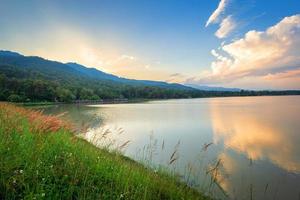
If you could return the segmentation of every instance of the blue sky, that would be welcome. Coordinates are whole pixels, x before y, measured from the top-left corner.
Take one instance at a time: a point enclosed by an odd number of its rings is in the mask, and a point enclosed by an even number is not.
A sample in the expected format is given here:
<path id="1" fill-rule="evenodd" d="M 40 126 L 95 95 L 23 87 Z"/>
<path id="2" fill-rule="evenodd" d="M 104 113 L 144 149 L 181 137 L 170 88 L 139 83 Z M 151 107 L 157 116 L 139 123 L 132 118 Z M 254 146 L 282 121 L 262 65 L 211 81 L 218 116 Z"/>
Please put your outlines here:
<path id="1" fill-rule="evenodd" d="M 0 0 L 0 48 L 19 52 L 28 55 L 37 55 L 47 58 L 64 62 L 73 61 L 122 76 L 139 79 L 165 80 L 173 82 L 252 88 L 297 88 L 299 84 L 298 70 L 299 64 L 298 55 L 294 55 L 295 59 L 291 61 L 271 63 L 266 60 L 258 61 L 267 65 L 262 69 L 257 60 L 243 60 L 254 64 L 256 69 L 240 67 L 236 62 L 241 60 L 241 55 L 236 54 L 236 48 L 240 52 L 257 51 L 252 48 L 251 41 L 241 44 L 243 48 L 238 44 L 230 45 L 241 39 L 245 38 L 245 34 L 250 31 L 256 31 L 258 36 L 260 31 L 266 33 L 258 39 L 263 42 L 272 40 L 274 44 L 280 44 L 282 41 L 274 40 L 276 34 L 267 34 L 267 29 L 278 24 L 286 17 L 297 16 L 292 19 L 293 25 L 288 31 L 283 26 L 284 34 L 291 38 L 292 43 L 298 42 L 299 34 L 298 14 L 300 14 L 300 3 L 295 0 L 275 1 L 267 0 L 212 0 L 208 1 L 194 0 L 90 0 L 83 1 L 65 0 L 40 1 L 36 0 Z M 208 20 L 222 2 L 224 6 L 215 20 L 206 27 Z M 287 52 L 281 52 L 281 56 L 286 56 L 295 47 L 286 45 L 282 42 L 282 48 L 286 48 Z M 232 62 L 226 64 L 218 61 L 232 58 Z M 292 80 L 286 80 L 286 74 L 281 73 L 293 74 Z M 282 60 L 279 55 L 274 60 Z M 223 23 L 223 29 L 217 33 Z M 296 28 L 296 33 L 290 32 Z M 237 72 L 243 76 L 236 76 Z M 224 48 L 227 44 L 230 48 Z M 226 58 L 217 57 L 221 55 Z M 290 70 L 292 64 L 293 71 Z"/>

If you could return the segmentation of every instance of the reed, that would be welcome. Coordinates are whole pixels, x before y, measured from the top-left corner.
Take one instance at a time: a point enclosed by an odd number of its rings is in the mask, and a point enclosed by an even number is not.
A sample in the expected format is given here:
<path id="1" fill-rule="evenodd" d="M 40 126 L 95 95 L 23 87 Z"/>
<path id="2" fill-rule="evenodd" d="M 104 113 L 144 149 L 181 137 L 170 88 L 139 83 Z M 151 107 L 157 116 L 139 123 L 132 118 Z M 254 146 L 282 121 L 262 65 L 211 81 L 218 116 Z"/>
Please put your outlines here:
<path id="1" fill-rule="evenodd" d="M 4 103 L 0 103 L 0 199 L 118 199 L 210 199 L 194 189 L 188 187 L 177 178 L 168 174 L 163 171 L 154 171 L 118 153 L 108 151 L 104 148 L 99 149 L 81 138 L 74 136 L 71 125 L 58 119 L 54 116 L 44 116 L 42 112 L 29 110 L 9 104 Z M 120 147 L 125 148 L 130 142 L 125 142 Z"/>

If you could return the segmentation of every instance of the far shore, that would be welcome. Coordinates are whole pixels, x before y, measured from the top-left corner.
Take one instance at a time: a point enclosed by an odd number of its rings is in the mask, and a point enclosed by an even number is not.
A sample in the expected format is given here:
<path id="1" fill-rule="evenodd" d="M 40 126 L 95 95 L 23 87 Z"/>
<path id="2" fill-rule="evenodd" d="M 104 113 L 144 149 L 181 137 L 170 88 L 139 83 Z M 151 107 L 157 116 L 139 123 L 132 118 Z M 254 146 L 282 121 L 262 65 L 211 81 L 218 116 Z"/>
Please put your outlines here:
<path id="1" fill-rule="evenodd" d="M 72 104 L 77 105 L 94 105 L 113 104 L 122 104 L 141 103 L 145 103 L 151 101 L 175 100 L 193 99 L 212 98 L 218 98 L 237 97 L 248 97 L 277 96 L 300 96 L 296 94 L 277 94 L 275 95 L 247 95 L 243 96 L 239 95 L 229 96 L 209 96 L 205 97 L 189 98 L 175 98 L 155 99 L 117 99 L 97 100 L 85 100 L 69 102 L 52 102 L 48 101 L 42 102 L 10 102 L 18 105 L 27 106 L 37 106 L 56 105 Z"/>

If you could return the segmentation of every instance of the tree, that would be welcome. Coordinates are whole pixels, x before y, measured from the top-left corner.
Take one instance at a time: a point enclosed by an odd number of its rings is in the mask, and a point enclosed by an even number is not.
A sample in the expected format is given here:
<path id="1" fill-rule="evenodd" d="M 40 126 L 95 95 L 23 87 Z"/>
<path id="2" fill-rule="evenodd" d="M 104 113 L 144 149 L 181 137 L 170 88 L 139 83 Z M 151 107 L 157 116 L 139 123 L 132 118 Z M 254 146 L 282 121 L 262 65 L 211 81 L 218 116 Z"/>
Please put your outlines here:
<path id="1" fill-rule="evenodd" d="M 20 96 L 15 94 L 13 94 L 9 96 L 7 100 L 11 102 L 22 102 L 23 100 L 24 99 Z"/>
<path id="2" fill-rule="evenodd" d="M 58 99 L 58 101 L 63 102 L 70 102 L 74 100 L 75 99 L 75 95 L 69 90 L 64 88 L 58 87 L 55 92 L 56 92 L 56 95 Z"/>
<path id="3" fill-rule="evenodd" d="M 82 100 L 86 100 L 91 99 L 94 95 L 93 90 L 85 88 L 82 88 L 79 93 L 79 98 Z"/>

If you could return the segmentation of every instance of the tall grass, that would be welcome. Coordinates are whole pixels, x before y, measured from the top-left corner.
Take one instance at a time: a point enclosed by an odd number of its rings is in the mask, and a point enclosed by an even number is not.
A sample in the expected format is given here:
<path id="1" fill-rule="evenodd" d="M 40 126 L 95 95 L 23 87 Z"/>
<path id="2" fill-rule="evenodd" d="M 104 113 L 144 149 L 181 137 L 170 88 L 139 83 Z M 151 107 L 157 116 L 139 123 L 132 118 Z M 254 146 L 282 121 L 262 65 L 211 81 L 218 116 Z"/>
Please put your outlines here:
<path id="1" fill-rule="evenodd" d="M 156 171 L 163 171 L 185 182 L 189 187 L 194 188 L 204 194 L 214 199 L 228 199 L 230 198 L 226 191 L 222 187 L 222 182 L 223 180 L 221 175 L 223 167 L 223 165 L 220 158 L 216 160 L 215 159 L 209 160 L 205 159 L 207 155 L 208 148 L 214 144 L 212 143 L 206 143 L 200 148 L 201 150 L 199 154 L 192 159 L 192 161 L 187 161 L 184 157 L 184 155 L 180 155 L 180 147 L 181 141 L 179 140 L 174 146 L 166 145 L 165 140 L 160 141 L 154 138 L 153 134 L 151 132 L 150 137 L 150 141 L 140 149 L 137 149 L 136 155 L 129 155 L 140 163 L 142 163 Z"/>
<path id="2" fill-rule="evenodd" d="M 77 137 L 72 134 L 72 126 L 54 116 L 45 116 L 41 112 L 29 110 L 6 103 L 0 103 L 0 199 L 117 199 L 210 199 L 195 190 L 188 187 L 177 179 L 163 172 L 155 172 L 145 167 L 118 153 L 110 152 L 104 149 L 100 149 Z M 121 144 L 120 149 L 124 148 L 130 141 Z"/>

